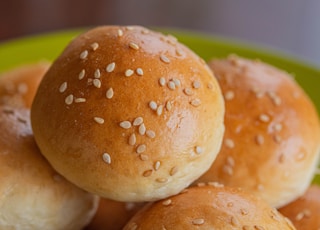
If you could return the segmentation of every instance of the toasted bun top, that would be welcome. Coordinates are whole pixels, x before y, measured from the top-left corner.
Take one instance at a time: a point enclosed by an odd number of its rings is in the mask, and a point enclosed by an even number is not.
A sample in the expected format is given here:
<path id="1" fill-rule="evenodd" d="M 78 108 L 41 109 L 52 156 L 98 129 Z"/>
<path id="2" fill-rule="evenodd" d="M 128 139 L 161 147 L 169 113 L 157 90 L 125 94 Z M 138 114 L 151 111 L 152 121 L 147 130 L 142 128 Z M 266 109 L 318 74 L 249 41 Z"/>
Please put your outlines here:
<path id="1" fill-rule="evenodd" d="M 41 154 L 34 140 L 31 128 L 28 109 L 5 106 L 0 106 L 0 178 L 1 182 L 0 187 L 0 229 L 43 229 L 54 230 L 63 229 L 77 230 L 82 228 L 89 223 L 95 212 L 97 207 L 97 198 L 78 188 L 66 180 L 55 171 Z"/>
<path id="2" fill-rule="evenodd" d="M 200 178 L 198 182 L 217 181 L 226 185 L 245 188 L 251 192 L 262 197 L 274 207 L 280 207 L 302 195 L 310 184 L 317 166 L 320 151 L 320 128 L 318 115 L 314 105 L 302 89 L 289 74 L 265 63 L 246 59 L 234 56 L 230 56 L 227 60 L 213 60 L 209 64 L 218 80 L 225 98 L 226 107 L 225 122 L 226 130 L 222 147 L 216 160 L 207 173 Z"/>
<path id="3" fill-rule="evenodd" d="M 0 74 L 0 105 L 7 105 L 23 107 L 30 108 L 34 97 L 40 82 L 45 73 L 50 66 L 49 62 L 42 61 L 42 62 L 33 63 L 20 66 L 7 71 Z"/>
<path id="4" fill-rule="evenodd" d="M 124 228 L 124 230 L 130 230 L 139 229 L 144 230 L 149 229 L 160 230 L 165 229 L 169 230 L 208 229 L 222 229 L 226 230 L 233 229 L 294 229 L 291 223 L 280 214 L 277 210 L 270 207 L 267 203 L 248 194 L 236 188 L 219 187 L 205 186 L 188 188 L 182 193 L 154 203 L 148 204 L 134 215 Z"/>
<path id="5" fill-rule="evenodd" d="M 289 218 L 297 229 L 297 230 L 312 229 L 320 229 L 320 187 L 317 185 L 311 185 L 305 193 L 305 194 L 300 197 L 296 200 L 283 207 L 278 211 Z"/>
<path id="6" fill-rule="evenodd" d="M 42 152 L 56 170 L 78 186 L 103 197 L 121 201 L 145 201 L 158 199 L 180 192 L 209 168 L 220 148 L 224 129 L 223 123 L 224 105 L 220 88 L 207 65 L 194 53 L 171 36 L 166 36 L 137 26 L 129 27 L 105 26 L 92 29 L 74 39 L 52 65 L 41 83 L 33 103 L 31 117 L 36 140 Z"/>

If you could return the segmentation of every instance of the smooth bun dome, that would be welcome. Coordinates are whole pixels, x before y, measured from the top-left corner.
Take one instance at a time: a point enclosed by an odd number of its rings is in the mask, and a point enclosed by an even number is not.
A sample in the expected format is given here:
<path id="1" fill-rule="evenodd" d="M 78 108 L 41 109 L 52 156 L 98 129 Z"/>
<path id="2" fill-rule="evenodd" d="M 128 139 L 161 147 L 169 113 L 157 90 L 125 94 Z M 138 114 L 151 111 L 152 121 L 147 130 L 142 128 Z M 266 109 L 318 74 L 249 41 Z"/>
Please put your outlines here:
<path id="1" fill-rule="evenodd" d="M 205 230 L 220 229 L 226 230 L 241 229 L 255 229 L 259 230 L 268 229 L 273 229 L 290 230 L 295 229 L 289 221 L 285 218 L 275 209 L 270 207 L 266 202 L 236 188 L 204 185 L 200 187 L 191 187 L 179 194 L 153 203 L 148 204 L 134 215 L 124 228 L 124 230 L 146 230 L 150 229 L 157 230 L 176 230 L 201 229 Z"/>
<path id="2" fill-rule="evenodd" d="M 46 62 L 42 61 L 44 62 L 40 62 L 19 66 L 7 71 L 0 74 L 0 105 L 6 105 L 30 108 L 40 82 L 42 78 L 50 66 L 50 62 Z"/>
<path id="3" fill-rule="evenodd" d="M 121 230 L 131 218 L 135 213 L 143 207 L 145 203 L 129 202 L 120 202 L 108 199 L 101 198 L 99 204 L 97 211 L 94 217 L 90 223 L 85 229 L 86 230 Z"/>
<path id="4" fill-rule="evenodd" d="M 320 229 L 320 187 L 317 185 L 311 185 L 308 189 L 305 194 L 289 204 L 279 209 L 279 212 L 290 219 L 295 227 L 299 230 L 309 229 L 313 229 L 317 230 Z"/>
<path id="5" fill-rule="evenodd" d="M 195 180 L 209 168 L 220 149 L 224 130 L 223 120 L 224 114 L 224 102 L 219 86 L 211 71 L 202 59 L 171 36 L 167 36 L 136 26 L 129 27 L 105 26 L 92 29 L 74 39 L 52 65 L 40 85 L 32 106 L 31 119 L 36 140 L 42 152 L 56 170 L 81 188 L 106 198 L 125 202 L 154 200 L 176 194 Z"/>
<path id="6" fill-rule="evenodd" d="M 0 179 L 1 183 L 0 188 L 0 229 L 31 229 L 35 230 L 39 229 L 56 230 L 77 230 L 81 229 L 88 224 L 95 213 L 97 207 L 98 201 L 96 197 L 78 188 L 56 173 L 41 154 L 35 142 L 32 134 L 29 116 L 29 110 L 22 108 L 14 108 L 3 105 L 0 109 Z"/>
<path id="7" fill-rule="evenodd" d="M 220 153 L 208 172 L 201 177 L 198 182 L 217 181 L 229 186 L 241 187 L 263 198 L 274 207 L 283 206 L 303 194 L 311 182 L 318 163 L 320 146 L 320 128 L 318 116 L 315 107 L 299 85 L 293 79 L 289 74 L 259 61 L 248 60 L 231 55 L 227 60 L 213 60 L 209 64 L 218 80 L 224 96 L 226 109 L 225 118 L 226 131 Z"/>

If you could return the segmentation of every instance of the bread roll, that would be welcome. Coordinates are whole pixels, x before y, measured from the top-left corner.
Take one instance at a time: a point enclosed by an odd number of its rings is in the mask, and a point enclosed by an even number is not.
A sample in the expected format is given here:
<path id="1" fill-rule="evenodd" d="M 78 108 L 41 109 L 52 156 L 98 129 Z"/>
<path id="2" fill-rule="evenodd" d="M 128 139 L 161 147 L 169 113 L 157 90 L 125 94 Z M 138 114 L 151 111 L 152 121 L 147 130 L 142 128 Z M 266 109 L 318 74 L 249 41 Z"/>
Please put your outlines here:
<path id="1" fill-rule="evenodd" d="M 200 187 L 192 187 L 185 190 L 184 192 L 157 202 L 148 204 L 134 215 L 124 228 L 124 230 L 147 230 L 151 229 L 156 230 L 184 230 L 199 229 L 206 230 L 219 229 L 228 230 L 239 229 L 243 230 L 250 229 L 255 229 L 259 230 L 266 229 L 273 229 L 290 230 L 295 229 L 290 222 L 285 218 L 275 209 L 270 207 L 266 202 L 238 189 L 229 187 L 213 186 L 204 185 Z"/>
<path id="2" fill-rule="evenodd" d="M 224 113 L 224 102 L 219 86 L 208 66 L 194 53 L 171 36 L 165 36 L 138 26 L 127 27 L 111 26 L 104 26 L 92 29 L 74 39 L 54 62 L 41 82 L 32 106 L 31 117 L 35 138 L 42 152 L 55 169 L 76 185 L 88 191 L 106 198 L 126 202 L 135 202 L 157 200 L 180 192 L 208 169 L 214 160 L 220 148 L 224 129 L 223 121 Z"/>
<path id="3" fill-rule="evenodd" d="M 42 61 L 42 62 L 33 63 L 20 66 L 7 71 L 0 74 L 0 105 L 8 105 L 22 107 L 30 108 L 37 89 L 40 82 L 45 73 L 50 66 L 49 62 Z"/>
<path id="4" fill-rule="evenodd" d="M 96 197 L 80 189 L 67 181 L 55 171 L 41 154 L 34 140 L 31 128 L 29 116 L 29 110 L 25 108 L 17 108 L 6 106 L 0 106 L 0 182 L 0 230 L 44 230 L 79 230 L 89 223 L 97 208 L 98 201 Z"/>
<path id="5" fill-rule="evenodd" d="M 320 187 L 317 185 L 311 185 L 305 193 L 305 194 L 300 197 L 296 200 L 281 208 L 279 210 L 280 213 L 289 218 L 297 229 L 298 230 L 313 229 L 317 230 L 320 229 Z"/>
<path id="6" fill-rule="evenodd" d="M 258 61 L 250 60 L 234 56 L 230 56 L 227 60 L 213 60 L 209 64 L 218 80 L 224 95 L 226 106 L 225 122 L 226 130 L 222 147 L 220 153 L 208 172 L 206 172 L 197 182 L 217 181 L 229 186 L 241 187 L 263 198 L 273 207 L 280 207 L 302 195 L 309 186 L 317 166 L 320 151 L 320 128 L 318 115 L 314 105 L 302 89 L 289 74 L 265 63 Z"/>

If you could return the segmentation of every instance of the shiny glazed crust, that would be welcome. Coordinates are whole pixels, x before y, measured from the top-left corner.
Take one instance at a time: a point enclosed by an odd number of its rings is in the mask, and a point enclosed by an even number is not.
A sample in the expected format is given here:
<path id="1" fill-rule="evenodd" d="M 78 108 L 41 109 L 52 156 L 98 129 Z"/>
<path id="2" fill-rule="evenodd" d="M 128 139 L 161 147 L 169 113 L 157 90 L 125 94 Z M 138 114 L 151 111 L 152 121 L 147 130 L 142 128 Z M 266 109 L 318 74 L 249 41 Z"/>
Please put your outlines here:
<path id="1" fill-rule="evenodd" d="M 320 130 L 319 119 L 315 107 L 302 89 L 289 74 L 260 61 L 249 60 L 231 55 L 227 60 L 213 60 L 209 64 L 218 80 L 225 98 L 226 109 L 225 120 L 226 131 L 220 153 L 208 172 L 201 177 L 197 182 L 217 181 L 229 186 L 241 187 L 261 197 L 274 207 L 282 206 L 302 195 L 311 182 L 319 160 L 320 138 Z"/>
<path id="2" fill-rule="evenodd" d="M 185 190 L 181 193 L 175 196 L 167 198 L 163 200 L 148 204 L 135 215 L 127 224 L 123 230 L 148 230 L 146 229 L 160 230 L 164 229 L 168 230 L 172 230 L 205 229 L 203 230 L 220 229 L 230 230 L 233 229 L 275 229 L 290 230 L 294 229 L 291 223 L 280 214 L 277 210 L 270 207 L 267 203 L 260 199 L 254 197 L 238 189 L 229 187 L 229 188 L 214 184 L 214 186 L 205 185 L 200 187 L 192 187 Z"/>
<path id="3" fill-rule="evenodd" d="M 195 54 L 171 36 L 167 36 L 136 26 L 128 27 L 106 26 L 92 29 L 76 38 L 72 41 L 48 71 L 40 85 L 32 107 L 31 119 L 36 140 L 42 152 L 56 170 L 81 188 L 106 198 L 127 202 L 134 201 L 148 201 L 163 198 L 177 193 L 194 181 L 209 168 L 220 148 L 224 129 L 223 123 L 224 109 L 223 98 L 218 84 L 208 66 Z"/>

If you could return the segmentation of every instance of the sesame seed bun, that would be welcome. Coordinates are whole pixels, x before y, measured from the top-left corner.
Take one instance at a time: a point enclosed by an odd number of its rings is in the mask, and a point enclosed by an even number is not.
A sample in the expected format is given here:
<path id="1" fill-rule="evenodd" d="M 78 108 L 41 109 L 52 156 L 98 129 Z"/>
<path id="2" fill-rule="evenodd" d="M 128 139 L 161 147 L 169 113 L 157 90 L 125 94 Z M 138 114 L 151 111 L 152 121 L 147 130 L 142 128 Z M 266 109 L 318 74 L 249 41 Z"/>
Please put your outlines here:
<path id="1" fill-rule="evenodd" d="M 213 60 L 209 64 L 218 80 L 224 95 L 226 107 L 225 122 L 226 130 L 221 150 L 216 160 L 208 171 L 197 182 L 217 181 L 229 186 L 241 187 L 263 198 L 274 207 L 281 207 L 303 194 L 310 184 L 317 166 L 320 147 L 320 130 L 319 119 L 314 105 L 302 89 L 289 74 L 262 62 L 249 60 L 231 55 L 227 60 Z"/>
<path id="2" fill-rule="evenodd" d="M 171 36 L 167 36 L 136 26 L 129 27 L 105 26 L 92 29 L 74 39 L 52 65 L 40 85 L 32 106 L 31 119 L 36 140 L 42 152 L 55 169 L 72 182 L 84 189 L 105 198 L 127 202 L 151 201 L 176 194 L 189 185 L 209 168 L 219 151 L 224 131 L 223 119 L 224 115 L 224 102 L 219 86 L 211 71 L 202 59 Z"/>
<path id="3" fill-rule="evenodd" d="M 7 71 L 0 74 L 0 105 L 7 105 L 30 108 L 37 89 L 40 82 L 45 73 L 48 69 L 51 63 L 43 61 L 44 62 L 33 63 L 20 66 Z"/>
<path id="4" fill-rule="evenodd" d="M 0 106 L 0 179 L 1 183 L 0 188 L 0 229 L 34 229 L 63 230 L 67 229 L 74 230 L 79 230 L 89 223 L 95 212 L 97 207 L 98 201 L 97 197 L 87 193 L 67 181 L 55 171 L 41 154 L 34 140 L 31 128 L 29 116 L 29 110 L 25 108 L 17 108 L 6 106 Z"/>
<path id="5" fill-rule="evenodd" d="M 143 207 L 145 203 L 121 202 L 116 201 L 108 199 L 101 198 L 100 200 L 98 209 L 94 217 L 90 223 L 84 230 L 122 230 L 123 228 L 135 213 Z"/>
<path id="6" fill-rule="evenodd" d="M 320 187 L 317 185 L 311 185 L 303 196 L 299 197 L 298 199 L 279 209 L 279 212 L 290 219 L 294 226 L 299 230 L 307 229 L 311 229 L 320 230 Z"/>
<path id="7" fill-rule="evenodd" d="M 294 229 L 291 223 L 285 218 L 275 209 L 270 207 L 266 202 L 236 188 L 204 185 L 200 187 L 193 187 L 186 189 L 183 193 L 152 203 L 148 204 L 134 215 L 124 228 L 124 230 L 135 230 L 139 229 L 144 230 L 150 229 L 157 230 L 167 229 L 165 230 L 211 229 L 222 229 L 226 230 L 233 229 L 280 229 L 285 230 Z"/>

